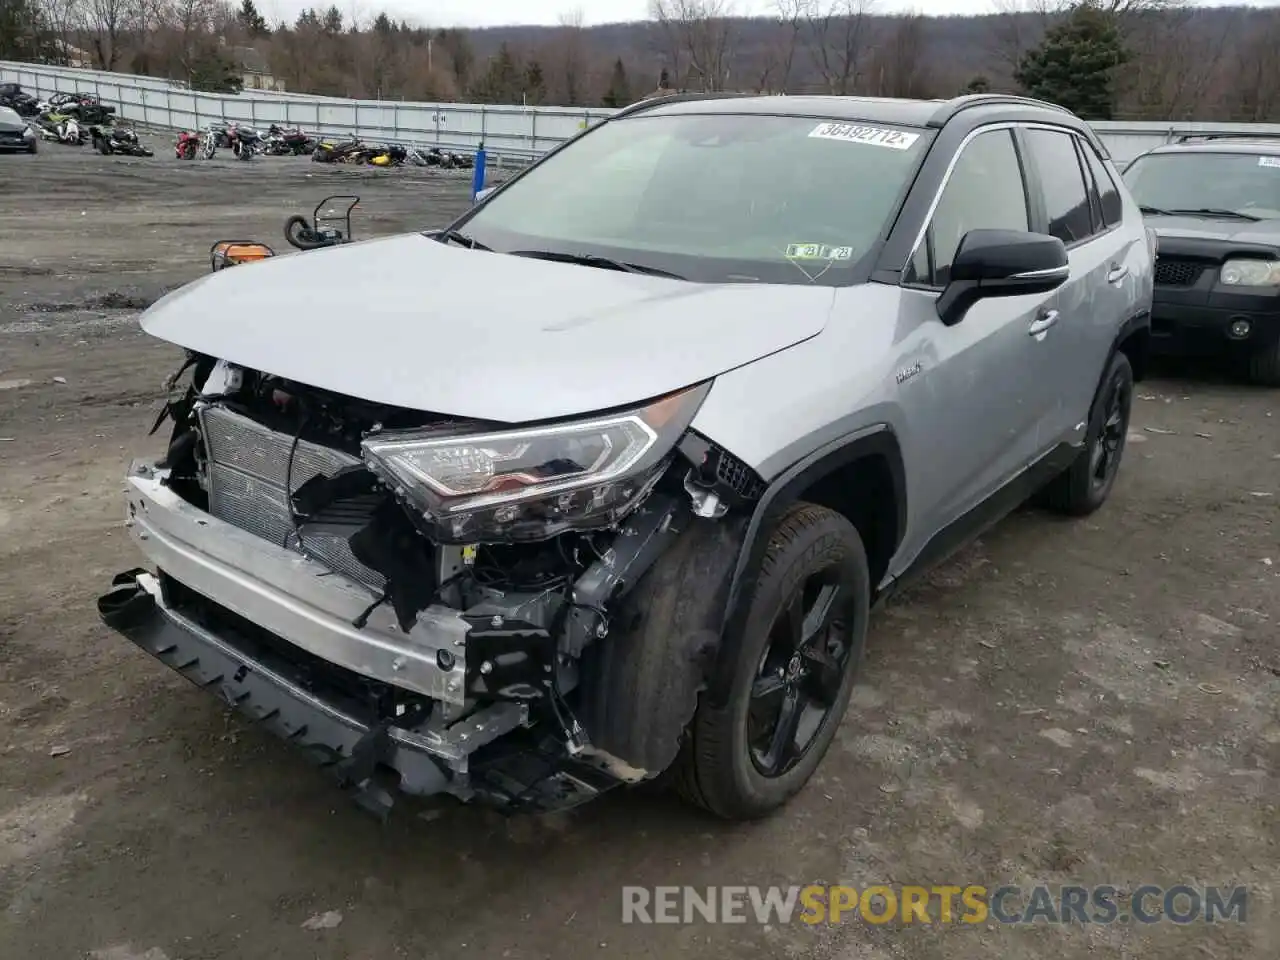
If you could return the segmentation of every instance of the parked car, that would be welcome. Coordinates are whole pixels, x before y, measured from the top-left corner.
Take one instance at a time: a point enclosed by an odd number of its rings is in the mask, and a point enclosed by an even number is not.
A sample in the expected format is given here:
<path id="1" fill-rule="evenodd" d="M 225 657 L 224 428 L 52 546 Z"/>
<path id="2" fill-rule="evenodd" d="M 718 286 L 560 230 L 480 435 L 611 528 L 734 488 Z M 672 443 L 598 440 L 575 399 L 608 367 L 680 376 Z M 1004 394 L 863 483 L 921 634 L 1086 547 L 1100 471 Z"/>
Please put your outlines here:
<path id="1" fill-rule="evenodd" d="M 986 95 L 941 102 L 814 97 L 653 99 L 619 112 L 507 181 L 447 228 L 267 259 L 211 275 L 158 301 L 141 319 L 147 333 L 187 348 L 191 385 L 171 391 L 172 442 L 162 460 L 135 464 L 127 476 L 128 525 L 151 568 L 125 570 L 98 602 L 104 620 L 152 655 L 329 765 L 366 804 L 387 810 L 384 775 L 410 794 L 446 793 L 511 809 L 556 809 L 668 771 L 686 798 L 728 819 L 756 818 L 779 808 L 809 780 L 836 733 L 860 668 L 870 608 L 1033 495 L 1064 514 L 1090 515 L 1109 497 L 1125 447 L 1134 382 L 1144 372 L 1153 281 L 1153 239 L 1093 131 L 1072 114 L 1037 101 Z M 298 290 L 324 310 L 300 309 Z"/>
<path id="2" fill-rule="evenodd" d="M 1238 356 L 1254 383 L 1280 387 L 1280 136 L 1191 136 L 1143 154 L 1128 165 L 1123 176 L 1159 239 L 1152 327 L 1152 346 L 1163 353 Z"/>
<path id="3" fill-rule="evenodd" d="M 29 124 L 12 108 L 0 105 L 0 152 L 20 151 L 35 154 L 38 149 L 38 137 Z"/>

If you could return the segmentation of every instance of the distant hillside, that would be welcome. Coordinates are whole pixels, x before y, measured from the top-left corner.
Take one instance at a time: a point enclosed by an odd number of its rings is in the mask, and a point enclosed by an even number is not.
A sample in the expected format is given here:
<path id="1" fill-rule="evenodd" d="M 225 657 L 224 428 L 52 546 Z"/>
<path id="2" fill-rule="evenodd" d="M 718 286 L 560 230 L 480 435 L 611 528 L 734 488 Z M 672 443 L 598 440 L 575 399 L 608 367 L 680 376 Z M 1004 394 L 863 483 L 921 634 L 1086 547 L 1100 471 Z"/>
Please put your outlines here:
<path id="1" fill-rule="evenodd" d="M 777 0 L 793 16 L 749 19 L 699 16 L 607 25 L 434 30 L 370 14 L 353 24 L 337 6 L 305 10 L 293 23 L 270 26 L 250 0 L 148 0 L 126 24 L 99 14 L 113 5 L 92 0 L 0 0 L 25 9 L 26 32 L 15 38 L 0 34 L 0 57 L 53 60 L 68 44 L 89 52 L 98 67 L 185 80 L 197 89 L 237 89 L 238 84 L 359 98 L 611 106 L 627 104 L 655 90 L 664 78 L 671 89 L 948 97 L 965 90 L 1015 91 L 1014 72 L 1020 56 L 1040 41 L 1054 17 L 1037 13 L 939 17 L 870 15 L 871 0 Z M 1280 120 L 1280 8 L 1149 8 L 1160 0 L 1107 0 L 1123 8 L 1146 10 L 1121 18 L 1125 43 L 1132 56 L 1119 77 L 1118 117 L 1132 119 Z M 723 0 L 659 0 L 667 9 L 716 10 Z M 211 5 L 207 19 L 192 20 L 192 2 Z M 76 18 L 54 16 L 67 3 L 81 12 Z"/>

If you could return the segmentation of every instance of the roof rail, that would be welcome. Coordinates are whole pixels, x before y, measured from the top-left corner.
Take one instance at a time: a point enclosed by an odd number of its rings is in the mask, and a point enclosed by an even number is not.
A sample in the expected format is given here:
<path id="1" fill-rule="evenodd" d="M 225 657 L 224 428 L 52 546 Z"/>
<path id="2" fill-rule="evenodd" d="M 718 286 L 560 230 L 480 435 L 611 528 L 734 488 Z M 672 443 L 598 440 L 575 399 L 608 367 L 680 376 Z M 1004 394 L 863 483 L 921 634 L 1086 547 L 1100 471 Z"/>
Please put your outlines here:
<path id="1" fill-rule="evenodd" d="M 985 106 L 1025 106 L 1053 110 L 1074 117 L 1071 111 L 1057 104 L 1032 98 L 1001 94 L 971 94 L 950 99 L 944 102 L 942 107 L 930 118 L 927 126 L 941 128 L 961 111 L 971 108 Z"/>
<path id="2" fill-rule="evenodd" d="M 760 96 L 757 94 L 730 92 L 689 92 L 660 96 L 654 96 L 640 100 L 610 115 L 609 119 L 617 119 L 645 111 L 652 108 L 669 104 L 692 101 L 729 99 Z"/>
<path id="3" fill-rule="evenodd" d="M 1257 141 L 1280 140 L 1280 132 L 1274 133 L 1221 133 L 1187 134 L 1178 136 L 1175 143 L 1204 142 L 1222 140 Z"/>

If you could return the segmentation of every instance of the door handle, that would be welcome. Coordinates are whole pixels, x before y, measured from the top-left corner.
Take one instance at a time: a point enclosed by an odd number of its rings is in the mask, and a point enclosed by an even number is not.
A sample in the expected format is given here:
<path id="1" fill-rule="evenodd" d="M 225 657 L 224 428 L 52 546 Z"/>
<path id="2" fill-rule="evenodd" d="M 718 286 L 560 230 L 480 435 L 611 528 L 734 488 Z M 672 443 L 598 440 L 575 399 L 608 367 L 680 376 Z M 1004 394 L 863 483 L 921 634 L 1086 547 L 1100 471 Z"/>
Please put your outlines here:
<path id="1" fill-rule="evenodd" d="M 1106 277 L 1108 283 L 1113 284 L 1119 283 L 1122 280 L 1129 274 L 1129 269 L 1127 265 L 1116 264 L 1112 264 L 1110 269 Z"/>
<path id="2" fill-rule="evenodd" d="M 1053 326 L 1056 324 L 1060 316 L 1059 310 L 1051 309 L 1042 312 L 1029 326 L 1029 335 L 1036 337 L 1040 337 Z"/>

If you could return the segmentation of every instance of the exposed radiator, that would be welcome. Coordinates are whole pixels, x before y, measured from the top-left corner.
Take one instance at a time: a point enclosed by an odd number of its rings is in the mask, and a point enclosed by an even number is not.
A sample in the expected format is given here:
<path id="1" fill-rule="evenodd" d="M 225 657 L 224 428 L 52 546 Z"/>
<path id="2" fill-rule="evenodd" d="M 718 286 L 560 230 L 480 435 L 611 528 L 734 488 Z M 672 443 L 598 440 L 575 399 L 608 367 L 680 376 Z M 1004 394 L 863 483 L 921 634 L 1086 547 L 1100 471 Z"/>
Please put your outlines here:
<path id="1" fill-rule="evenodd" d="M 317 474 L 331 476 L 344 467 L 361 464 L 361 460 L 343 452 L 300 439 L 294 449 L 294 437 L 271 430 L 242 415 L 215 406 L 202 409 L 200 419 L 209 462 L 208 479 L 209 513 L 250 533 L 313 558 L 337 572 L 380 593 L 386 578 L 357 561 L 346 539 L 369 520 L 379 500 L 375 494 L 334 503 L 315 522 L 301 524 L 297 532 L 289 512 L 286 473 L 293 492 Z"/>

